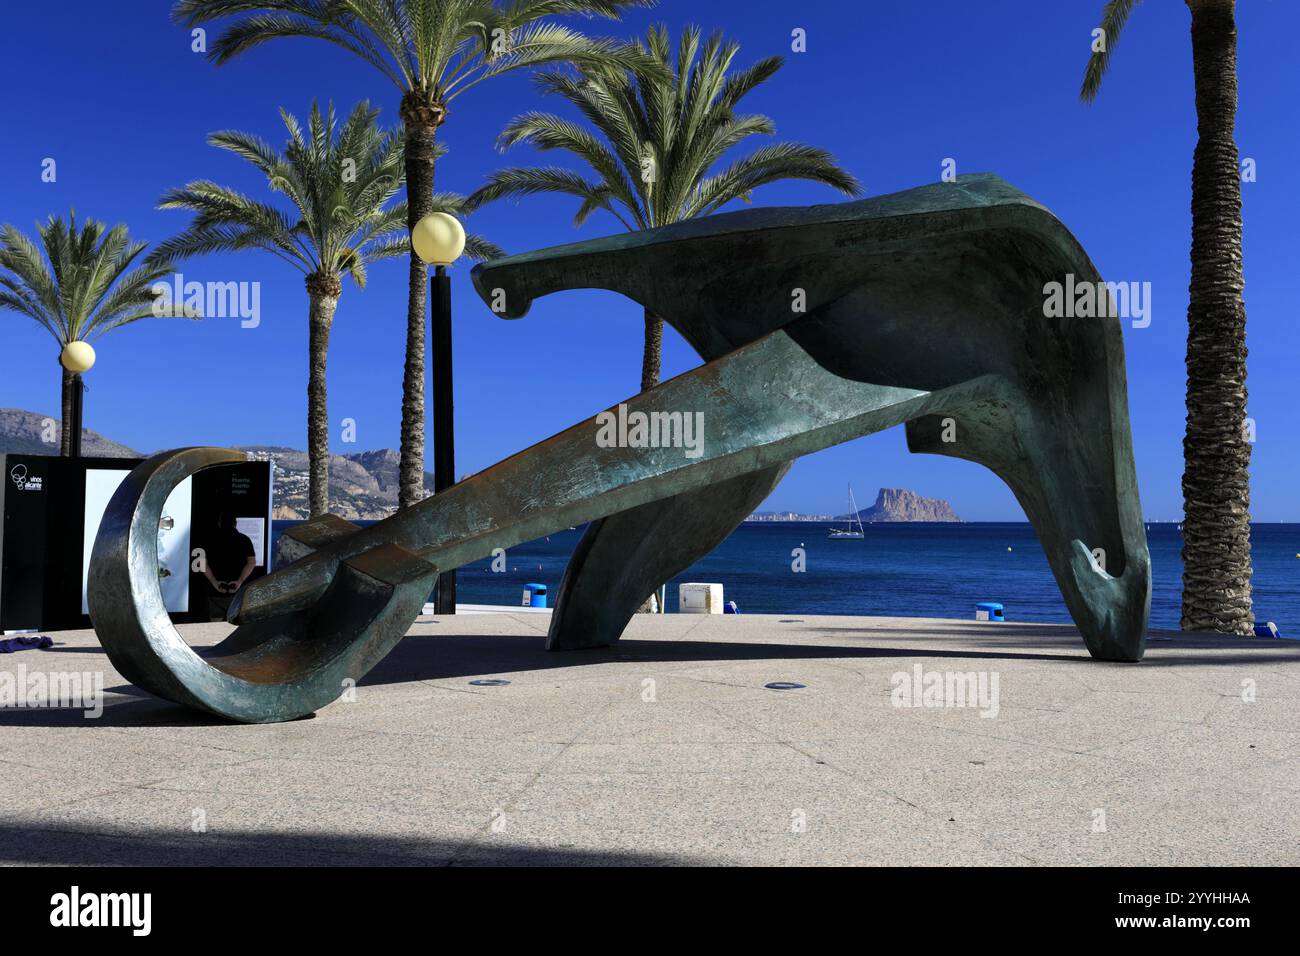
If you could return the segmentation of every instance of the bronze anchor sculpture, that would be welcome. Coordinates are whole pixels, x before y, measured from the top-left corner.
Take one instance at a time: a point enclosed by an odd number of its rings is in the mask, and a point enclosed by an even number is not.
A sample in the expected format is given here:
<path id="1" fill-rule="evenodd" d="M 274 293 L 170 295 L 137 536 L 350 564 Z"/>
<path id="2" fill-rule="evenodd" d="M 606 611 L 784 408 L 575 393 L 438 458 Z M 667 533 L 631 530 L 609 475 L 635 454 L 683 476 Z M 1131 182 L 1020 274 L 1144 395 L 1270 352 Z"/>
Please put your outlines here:
<path id="1" fill-rule="evenodd" d="M 680 447 L 610 447 L 596 441 L 601 422 L 591 418 L 364 530 L 331 515 L 286 533 L 293 563 L 241 589 L 230 609 L 235 632 L 202 657 L 186 645 L 166 616 L 158 589 L 154 538 L 163 501 L 176 483 L 201 468 L 243 459 L 239 452 L 199 448 L 161 454 L 139 465 L 113 497 L 96 541 L 90 576 L 91 618 L 110 658 L 127 679 L 160 696 L 234 719 L 256 722 L 295 719 L 335 700 L 390 650 L 416 619 L 437 574 L 574 524 L 591 522 L 566 571 L 548 636 L 548 649 L 601 646 L 615 641 L 648 593 L 715 547 L 770 492 L 794 458 L 903 423 L 911 450 L 964 458 L 988 466 L 1012 488 L 1039 536 L 1072 616 L 1094 658 L 1139 661 L 1150 605 L 1150 569 L 1132 455 L 1121 332 L 1116 318 L 1050 319 L 1043 312 L 1043 286 L 1069 275 L 1094 284 L 1100 277 L 1079 244 L 1050 212 L 994 176 L 982 175 L 854 203 L 806 208 L 753 210 L 509 257 L 474 268 L 479 295 L 519 318 L 536 297 L 574 287 L 618 290 L 665 317 L 704 358 L 705 364 L 626 401 L 625 415 L 703 415 L 704 440 L 689 458 Z"/>

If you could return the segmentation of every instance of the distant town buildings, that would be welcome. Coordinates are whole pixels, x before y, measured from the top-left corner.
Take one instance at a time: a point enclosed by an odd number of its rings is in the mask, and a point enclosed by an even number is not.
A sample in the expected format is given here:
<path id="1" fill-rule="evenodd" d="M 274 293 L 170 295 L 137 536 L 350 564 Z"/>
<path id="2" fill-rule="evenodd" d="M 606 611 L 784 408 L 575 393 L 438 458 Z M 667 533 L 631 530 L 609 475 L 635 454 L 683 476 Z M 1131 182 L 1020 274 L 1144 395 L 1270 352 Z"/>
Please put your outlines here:
<path id="1" fill-rule="evenodd" d="M 754 512 L 744 520 L 752 522 L 822 522 L 836 520 L 833 515 L 811 515 L 792 512 Z"/>

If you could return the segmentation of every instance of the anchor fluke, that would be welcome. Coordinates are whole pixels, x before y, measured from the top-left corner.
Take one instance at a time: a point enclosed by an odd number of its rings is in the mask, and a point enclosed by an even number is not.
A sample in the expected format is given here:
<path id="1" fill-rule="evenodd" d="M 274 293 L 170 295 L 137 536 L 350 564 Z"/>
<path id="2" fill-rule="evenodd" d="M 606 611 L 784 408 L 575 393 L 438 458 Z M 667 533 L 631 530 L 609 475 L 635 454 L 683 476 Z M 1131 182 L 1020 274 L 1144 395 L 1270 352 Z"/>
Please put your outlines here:
<path id="1" fill-rule="evenodd" d="M 245 461 L 241 452 L 212 448 L 193 448 L 159 454 L 136 466 L 109 502 L 94 546 L 89 576 L 88 601 L 92 620 L 109 659 L 128 680 L 158 696 L 226 718 L 253 723 L 290 720 L 309 714 L 339 698 L 393 648 L 417 617 L 438 573 L 436 567 L 398 544 L 384 543 L 334 562 L 334 570 L 318 599 L 308 606 L 236 628 L 225 641 L 201 653 L 184 642 L 168 615 L 160 589 L 156 540 L 162 505 L 175 486 L 198 470 Z"/>

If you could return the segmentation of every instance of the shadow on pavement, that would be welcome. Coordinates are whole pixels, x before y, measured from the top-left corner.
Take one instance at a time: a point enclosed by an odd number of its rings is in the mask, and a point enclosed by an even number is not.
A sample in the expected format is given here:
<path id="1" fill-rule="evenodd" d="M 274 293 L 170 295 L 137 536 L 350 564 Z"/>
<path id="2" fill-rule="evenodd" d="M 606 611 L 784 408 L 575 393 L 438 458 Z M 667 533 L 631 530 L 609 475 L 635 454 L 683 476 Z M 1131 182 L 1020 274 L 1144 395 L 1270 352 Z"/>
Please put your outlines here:
<path id="1" fill-rule="evenodd" d="M 187 866 L 279 866 L 302 865 L 356 866 L 456 866 L 460 865 L 563 866 L 667 866 L 709 862 L 681 856 L 587 850 L 571 847 L 540 847 L 503 843 L 496 834 L 482 842 L 315 831 L 284 831 L 192 833 L 187 830 L 144 827 L 97 829 L 75 826 L 51 828 L 47 822 L 5 820 L 0 826 L 0 863 L 30 865 Z"/>
<path id="2" fill-rule="evenodd" d="M 1300 642 L 1281 648 L 1276 641 L 1183 634 L 1150 642 L 1146 659 L 1140 665 L 1092 661 L 1074 629 L 1056 625 L 1000 624 L 977 626 L 932 627 L 923 632 L 901 627 L 804 626 L 794 634 L 816 633 L 835 642 L 818 645 L 721 641 L 647 640 L 625 639 L 607 648 L 549 653 L 544 648 L 542 635 L 521 636 L 434 634 L 411 634 L 359 682 L 359 686 L 400 684 L 418 681 L 483 677 L 631 661 L 657 663 L 815 660 L 928 659 L 963 661 L 1035 661 L 1109 668 L 1252 665 L 1300 662 Z M 205 726 L 227 722 L 154 697 L 127 683 L 106 689 L 105 693 L 133 698 L 127 701 L 109 700 L 102 716 L 90 721 L 80 709 L 0 708 L 0 726 L 80 727 Z M 907 646 L 871 647 L 866 641 L 907 639 Z M 954 646 L 952 638 L 978 639 L 980 647 Z M 1166 647 L 1180 650 L 1178 654 L 1160 654 Z"/>

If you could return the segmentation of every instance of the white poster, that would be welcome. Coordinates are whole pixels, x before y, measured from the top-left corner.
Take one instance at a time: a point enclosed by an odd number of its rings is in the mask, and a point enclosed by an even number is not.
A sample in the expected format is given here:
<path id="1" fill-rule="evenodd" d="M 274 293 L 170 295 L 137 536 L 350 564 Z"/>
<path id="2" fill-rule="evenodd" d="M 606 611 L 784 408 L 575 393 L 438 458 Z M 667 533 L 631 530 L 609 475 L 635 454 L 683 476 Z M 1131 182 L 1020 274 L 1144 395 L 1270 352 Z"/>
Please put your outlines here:
<path id="1" fill-rule="evenodd" d="M 236 522 L 236 529 L 251 540 L 255 553 L 255 559 L 258 566 L 265 567 L 264 552 L 265 519 L 253 517 L 237 517 Z"/>
<path id="2" fill-rule="evenodd" d="M 166 609 L 173 613 L 189 611 L 189 572 L 191 517 L 191 479 L 186 478 L 170 494 L 165 504 L 158 539 L 160 585 Z M 82 585 L 82 613 L 88 613 L 87 594 L 88 573 L 95 539 L 106 508 L 114 492 L 128 474 L 127 470 L 89 468 L 86 473 L 85 514 Z"/>

